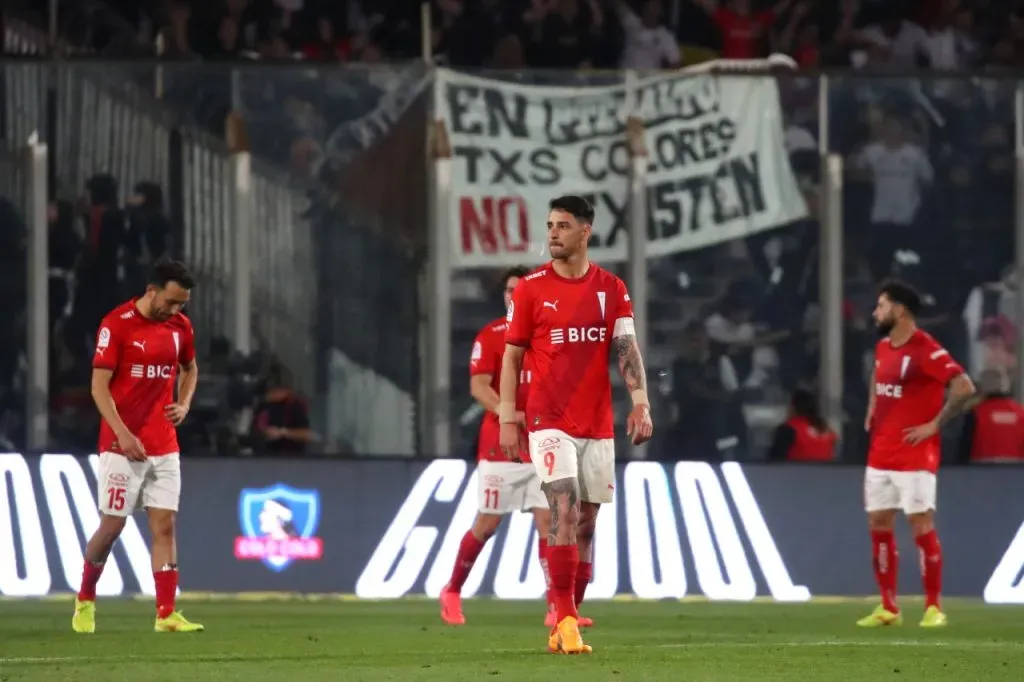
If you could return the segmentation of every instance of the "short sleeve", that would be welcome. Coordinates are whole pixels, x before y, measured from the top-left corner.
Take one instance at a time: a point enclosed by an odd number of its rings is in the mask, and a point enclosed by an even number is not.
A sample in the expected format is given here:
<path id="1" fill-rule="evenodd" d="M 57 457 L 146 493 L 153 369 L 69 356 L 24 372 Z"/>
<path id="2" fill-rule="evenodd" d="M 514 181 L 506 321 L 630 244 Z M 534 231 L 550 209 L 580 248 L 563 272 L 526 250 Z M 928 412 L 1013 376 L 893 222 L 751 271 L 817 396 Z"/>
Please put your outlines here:
<path id="1" fill-rule="evenodd" d="M 520 283 L 513 292 L 513 299 L 508 309 L 506 317 L 509 326 L 506 331 L 505 342 L 514 346 L 528 347 L 534 331 L 533 326 L 533 297 L 530 292 L 530 287 Z"/>
<path id="2" fill-rule="evenodd" d="M 181 338 L 179 352 L 179 363 L 182 365 L 189 365 L 195 358 L 195 348 L 194 329 L 188 318 L 183 317 L 184 324 L 181 332 Z"/>
<path id="3" fill-rule="evenodd" d="M 502 350 L 496 347 L 501 337 L 491 331 L 490 326 L 479 333 L 473 343 L 470 361 L 470 376 L 485 375 L 494 375 L 497 371 Z"/>
<path id="4" fill-rule="evenodd" d="M 124 337 L 123 327 L 117 318 L 104 318 L 97 333 L 96 345 L 92 365 L 93 369 L 115 370 L 119 364 Z"/>
<path id="5" fill-rule="evenodd" d="M 612 333 L 612 337 L 629 336 L 635 335 L 634 319 L 632 304 L 626 285 L 621 279 L 616 278 L 616 290 L 614 294 L 612 312 L 613 310 L 612 321 L 613 326 Z"/>
<path id="6" fill-rule="evenodd" d="M 954 378 L 964 373 L 963 369 L 960 364 L 956 362 L 946 349 L 942 348 L 939 344 L 934 342 L 926 345 L 922 348 L 919 360 L 923 372 L 931 378 L 945 384 Z"/>

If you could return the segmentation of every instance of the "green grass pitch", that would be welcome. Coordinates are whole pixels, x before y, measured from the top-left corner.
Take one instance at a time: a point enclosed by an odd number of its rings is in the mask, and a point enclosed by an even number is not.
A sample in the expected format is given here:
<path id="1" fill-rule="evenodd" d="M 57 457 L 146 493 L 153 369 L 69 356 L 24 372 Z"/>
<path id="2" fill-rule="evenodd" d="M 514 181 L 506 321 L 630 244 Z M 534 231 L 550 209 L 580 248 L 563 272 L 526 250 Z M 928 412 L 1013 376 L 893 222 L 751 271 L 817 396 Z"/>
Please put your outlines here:
<path id="1" fill-rule="evenodd" d="M 153 609 L 146 601 L 100 600 L 96 635 L 76 635 L 70 631 L 71 601 L 0 601 L 0 682 L 44 681 L 121 682 L 207 681 L 358 682 L 433 680 L 440 682 L 546 680 L 620 681 L 734 681 L 927 680 L 986 681 L 1024 679 L 1024 609 L 953 600 L 945 604 L 951 625 L 942 631 L 923 631 L 916 624 L 923 606 L 917 600 L 904 603 L 905 626 L 867 631 L 852 625 L 873 606 L 869 600 L 784 605 L 767 603 L 735 604 L 681 602 L 593 602 L 583 610 L 597 622 L 584 636 L 595 649 L 590 656 L 569 657 L 547 654 L 542 604 L 468 599 L 463 606 L 469 623 L 460 629 L 442 625 L 433 601 L 364 602 L 343 600 L 265 601 L 209 600 L 181 605 L 188 618 L 206 624 L 207 632 L 195 635 L 153 634 Z"/>

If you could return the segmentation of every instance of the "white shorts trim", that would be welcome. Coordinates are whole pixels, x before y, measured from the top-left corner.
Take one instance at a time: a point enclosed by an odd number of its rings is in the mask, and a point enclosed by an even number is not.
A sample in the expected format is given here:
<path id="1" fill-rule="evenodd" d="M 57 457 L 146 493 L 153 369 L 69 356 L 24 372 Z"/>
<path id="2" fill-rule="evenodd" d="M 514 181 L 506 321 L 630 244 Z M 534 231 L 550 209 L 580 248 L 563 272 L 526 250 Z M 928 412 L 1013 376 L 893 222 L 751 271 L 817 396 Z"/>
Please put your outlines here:
<path id="1" fill-rule="evenodd" d="M 869 512 L 889 510 L 901 510 L 906 514 L 918 514 L 936 509 L 937 495 L 937 475 L 927 471 L 900 471 L 884 470 L 868 467 L 865 474 L 864 485 L 865 510 Z"/>
<path id="2" fill-rule="evenodd" d="M 118 453 L 104 452 L 100 454 L 97 479 L 98 509 L 104 515 L 127 517 L 137 510 L 144 508 L 156 508 L 177 511 L 180 499 L 181 481 L 179 453 L 150 457 L 144 462 L 135 462 Z"/>
<path id="3" fill-rule="evenodd" d="M 567 478 L 579 479 L 581 501 L 597 504 L 611 503 L 614 497 L 615 477 L 614 439 L 583 439 L 575 438 L 558 429 L 545 429 L 529 433 L 530 456 L 543 484 Z"/>
<path id="4" fill-rule="evenodd" d="M 534 509 L 545 509 L 549 506 L 540 485 L 540 480 L 533 465 L 529 463 L 480 461 L 477 469 L 478 509 L 481 514 L 504 515 L 517 511 L 530 511 Z"/>

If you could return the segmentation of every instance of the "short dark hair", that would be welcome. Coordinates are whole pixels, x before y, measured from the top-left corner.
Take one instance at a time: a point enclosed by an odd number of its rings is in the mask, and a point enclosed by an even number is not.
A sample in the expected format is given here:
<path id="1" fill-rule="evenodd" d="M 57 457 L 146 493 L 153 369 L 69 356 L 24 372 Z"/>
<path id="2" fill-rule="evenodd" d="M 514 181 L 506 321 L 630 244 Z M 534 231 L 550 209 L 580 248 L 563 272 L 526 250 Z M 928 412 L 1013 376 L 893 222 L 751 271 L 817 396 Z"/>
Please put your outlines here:
<path id="1" fill-rule="evenodd" d="M 589 224 L 593 223 L 595 216 L 595 210 L 593 204 L 583 196 L 575 195 L 564 195 L 551 200 L 549 204 L 549 210 L 561 210 L 568 213 L 580 221 Z"/>
<path id="2" fill-rule="evenodd" d="M 915 317 L 919 315 L 922 305 L 921 298 L 918 292 L 909 284 L 903 281 L 895 279 L 889 279 L 884 282 L 879 290 L 879 295 L 885 295 L 890 301 L 904 306 L 909 313 Z"/>
<path id="3" fill-rule="evenodd" d="M 190 290 L 196 286 L 195 278 L 184 263 L 180 261 L 168 260 L 162 260 L 154 265 L 149 284 L 161 288 L 166 287 L 168 283 L 175 282 L 185 289 Z"/>
<path id="4" fill-rule="evenodd" d="M 514 278 L 522 278 L 529 274 L 530 270 L 523 266 L 514 266 L 505 271 L 501 279 L 501 288 L 503 293 L 510 279 Z"/>

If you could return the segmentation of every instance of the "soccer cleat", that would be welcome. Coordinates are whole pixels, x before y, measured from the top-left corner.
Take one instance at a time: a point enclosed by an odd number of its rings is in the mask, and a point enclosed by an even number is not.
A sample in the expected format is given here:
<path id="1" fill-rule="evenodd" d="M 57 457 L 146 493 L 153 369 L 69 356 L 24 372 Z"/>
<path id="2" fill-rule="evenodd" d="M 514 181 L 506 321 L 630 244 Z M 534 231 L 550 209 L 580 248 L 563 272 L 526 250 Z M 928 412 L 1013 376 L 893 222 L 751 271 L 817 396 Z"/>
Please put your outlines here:
<path id="1" fill-rule="evenodd" d="M 75 633 L 90 634 L 95 632 L 95 601 L 82 601 L 76 598 L 75 603 L 75 611 L 72 620 L 72 628 Z"/>
<path id="2" fill-rule="evenodd" d="M 593 652 L 591 647 L 584 643 L 579 630 L 578 619 L 568 616 L 561 621 L 550 633 L 548 647 L 549 652 L 573 655 Z"/>
<path id="3" fill-rule="evenodd" d="M 928 607 L 925 612 L 922 619 L 919 624 L 920 627 L 931 628 L 945 627 L 948 623 L 947 617 L 937 606 L 933 605 Z"/>
<path id="4" fill-rule="evenodd" d="M 200 624 L 190 622 L 179 612 L 175 611 L 165 618 L 157 618 L 155 622 L 154 632 L 175 632 L 192 633 L 204 631 L 204 626 Z"/>
<path id="5" fill-rule="evenodd" d="M 444 622 L 450 625 L 465 625 L 465 620 L 461 606 L 461 597 L 460 593 L 452 590 L 444 589 L 440 595 L 441 613 L 441 617 Z"/>
<path id="6" fill-rule="evenodd" d="M 881 627 L 893 625 L 902 625 L 903 621 L 901 613 L 895 613 L 886 609 L 883 605 L 878 605 L 871 614 L 857 621 L 856 625 L 859 627 Z"/>
<path id="7" fill-rule="evenodd" d="M 544 623 L 547 628 L 554 628 L 556 624 L 556 610 L 552 607 L 547 612 Z M 580 616 L 578 619 L 578 624 L 580 628 L 593 627 L 593 621 L 591 618 Z"/>

